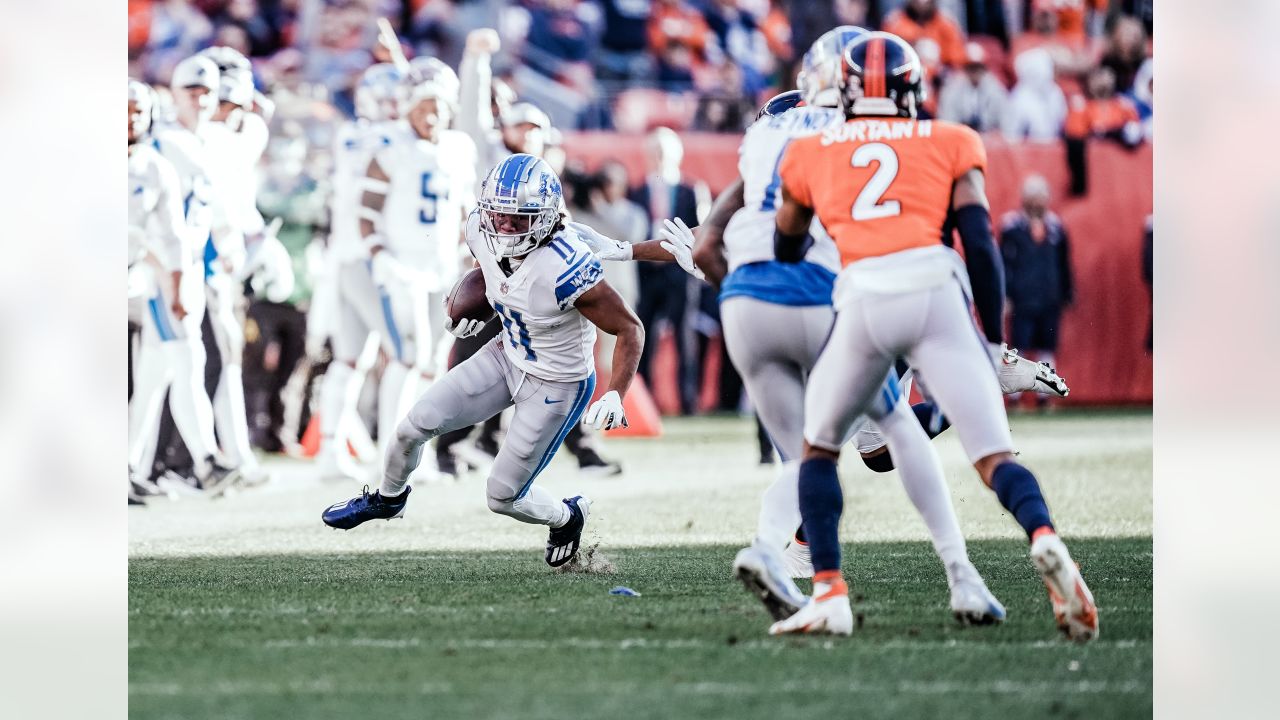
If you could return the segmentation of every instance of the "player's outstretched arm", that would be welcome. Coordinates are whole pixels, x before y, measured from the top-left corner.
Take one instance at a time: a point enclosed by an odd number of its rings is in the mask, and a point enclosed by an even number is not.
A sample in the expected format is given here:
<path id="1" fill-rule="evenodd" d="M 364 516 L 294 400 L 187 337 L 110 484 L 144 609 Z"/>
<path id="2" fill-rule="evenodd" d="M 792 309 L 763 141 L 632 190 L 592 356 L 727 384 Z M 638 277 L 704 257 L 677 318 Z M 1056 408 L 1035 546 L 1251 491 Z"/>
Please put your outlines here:
<path id="1" fill-rule="evenodd" d="M 728 268 L 724 250 L 723 233 L 733 215 L 745 205 L 744 194 L 744 182 L 740 176 L 717 197 L 707 218 L 696 230 L 695 234 L 697 239 L 693 251 L 693 260 L 704 273 L 706 281 L 717 289 L 728 272 Z"/>
<path id="2" fill-rule="evenodd" d="M 601 281 L 578 298 L 575 304 L 576 309 L 599 329 L 614 336 L 616 340 L 613 357 L 609 391 L 590 407 L 584 417 L 583 422 L 599 429 L 608 429 L 625 425 L 626 421 L 621 399 L 626 393 L 635 375 L 644 341 L 644 329 L 634 312 L 607 282 Z"/>
<path id="3" fill-rule="evenodd" d="M 985 179 L 981 170 L 974 167 L 955 181 L 952 200 L 953 215 L 952 222 L 960 234 L 976 310 L 988 342 L 997 346 L 1003 342 L 1003 320 L 1005 285 L 1003 260 L 992 233 L 988 202 L 985 193 Z"/>

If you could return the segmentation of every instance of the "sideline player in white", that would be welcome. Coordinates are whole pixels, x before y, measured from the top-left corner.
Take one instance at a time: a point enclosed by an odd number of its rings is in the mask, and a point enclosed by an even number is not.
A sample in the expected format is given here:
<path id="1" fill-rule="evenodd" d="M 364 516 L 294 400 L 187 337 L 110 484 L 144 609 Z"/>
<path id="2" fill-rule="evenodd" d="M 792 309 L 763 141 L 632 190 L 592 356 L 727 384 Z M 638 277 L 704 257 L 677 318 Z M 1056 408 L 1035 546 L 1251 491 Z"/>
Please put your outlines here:
<path id="1" fill-rule="evenodd" d="M 382 322 L 366 323 L 352 303 L 369 302 L 368 293 L 347 296 L 343 288 L 368 291 L 362 276 L 369 273 L 369 254 L 360 234 L 361 195 L 366 171 L 376 151 L 390 145 L 399 117 L 398 94 L 403 76 L 391 63 L 374 64 L 363 73 L 355 91 L 356 118 L 342 124 L 336 133 L 333 149 L 334 166 L 333 193 L 330 201 L 331 233 L 327 250 L 325 278 L 317 282 L 313 299 L 313 315 L 328 326 L 334 358 L 326 370 L 319 397 L 321 441 L 316 461 L 321 479 L 361 479 L 365 474 L 353 463 L 347 449 L 347 439 L 360 431 L 363 423 L 355 411 L 362 385 L 377 358 Z M 379 317 L 382 308 L 366 308 L 363 316 Z M 359 277 L 361 282 L 342 284 L 343 275 Z M 308 318 L 308 335 L 312 333 L 312 318 Z"/>
<path id="2" fill-rule="evenodd" d="M 142 248 L 131 247 L 130 287 L 139 286 L 142 322 L 142 343 L 131 410 L 129 461 L 131 469 L 140 468 L 155 443 L 165 391 L 170 392 L 170 407 L 176 426 L 192 456 L 199 488 L 214 495 L 239 478 L 239 472 L 217 460 L 213 413 L 203 382 L 205 356 L 200 329 L 204 308 L 201 273 L 194 252 L 206 238 L 214 221 L 210 186 L 200 163 L 201 145 L 192 130 L 212 114 L 218 69 L 209 60 L 188 58 L 175 67 L 172 84 L 179 125 L 157 130 L 148 144 L 154 100 L 150 87 L 132 80 L 129 84 L 130 243 Z"/>
<path id="3" fill-rule="evenodd" d="M 398 427 L 386 457 L 381 489 L 329 507 L 321 517 L 331 527 L 349 529 L 371 519 L 401 517 L 412 487 L 405 485 L 421 458 L 423 444 L 444 432 L 478 422 L 515 405 L 510 427 L 487 480 L 488 506 L 492 511 L 551 528 L 544 558 L 549 565 L 560 566 L 575 556 L 591 503 L 580 495 L 562 500 L 533 482 L 548 464 L 570 428 L 586 410 L 585 423 L 606 430 L 626 423 L 622 401 L 636 370 L 645 332 L 634 314 L 605 280 L 597 256 L 573 229 L 563 224 L 561 183 L 544 160 L 517 153 L 493 168 L 483 183 L 478 209 L 467 218 L 465 241 L 482 270 L 488 299 L 501 319 L 505 330 L 480 352 L 449 371 L 422 396 Z M 597 328 L 617 337 L 609 390 L 587 410 L 595 386 L 594 349 Z M 484 322 L 472 319 L 449 329 L 460 337 L 478 332 Z"/>
<path id="4" fill-rule="evenodd" d="M 444 326 L 442 291 L 451 286 L 461 267 L 462 222 L 474 203 L 475 147 L 468 136 L 447 128 L 457 105 L 457 78 L 441 63 L 431 73 L 416 70 L 407 80 L 400 102 L 401 118 L 389 144 L 376 152 L 365 174 L 359 220 L 360 232 L 370 259 L 364 269 L 347 264 L 341 278 L 344 294 L 355 301 L 344 309 L 344 318 L 378 329 L 390 361 L 383 375 L 379 395 L 379 438 L 384 449 L 391 441 L 392 430 L 418 396 L 420 385 L 432 380 L 450 345 Z M 350 348 L 344 348 L 342 360 L 351 360 Z"/>
<path id="5" fill-rule="evenodd" d="M 246 484 L 257 485 L 270 479 L 257 462 L 250 443 L 243 380 L 244 329 L 239 314 L 244 300 L 243 285 L 248 276 L 261 267 L 263 258 L 288 256 L 279 252 L 279 241 L 267 234 L 264 220 L 257 208 L 258 173 L 257 166 L 269 140 L 266 120 L 253 112 L 254 90 L 250 61 L 230 47 L 210 47 L 198 53 L 219 65 L 218 110 L 199 130 L 207 146 L 208 171 L 216 192 L 223 198 L 228 220 L 242 242 L 221 248 L 210 240 L 204 249 L 206 287 L 210 325 L 221 360 L 219 381 L 213 399 L 216 426 L 227 458 L 241 470 Z M 291 268 L 278 264 L 269 271 L 286 275 L 291 286 Z M 282 282 L 275 284 L 277 290 L 287 285 Z"/>
<path id="6" fill-rule="evenodd" d="M 740 148 L 740 182 L 724 194 L 700 231 L 704 238 L 698 252 L 721 289 L 721 314 L 728 351 L 784 464 L 762 499 L 756 542 L 735 558 L 735 572 L 751 590 L 772 589 L 759 594 L 776 619 L 789 615 L 805 603 L 804 597 L 783 594 L 792 584 L 775 581 L 779 564 L 793 576 L 812 575 L 805 544 L 792 538 L 800 524 L 797 485 L 806 380 L 832 326 L 831 295 L 840 260 L 836 245 L 816 220 L 810 229 L 815 244 L 802 263 L 781 263 L 774 258 L 774 220 L 779 200 L 777 168 L 782 153 L 791 141 L 843 123 L 835 89 L 842 47 L 866 32 L 853 26 L 840 26 L 822 35 L 805 55 L 798 92 L 783 94 L 762 108 L 762 116 L 748 129 Z M 987 624 L 1004 620 L 1005 612 L 971 563 L 945 484 L 911 482 L 919 476 L 903 475 L 904 488 L 926 525 L 947 574 L 952 612 L 962 623 Z M 849 434 L 870 466 L 888 459 L 883 440 L 864 418 Z M 773 605 L 778 597 L 791 602 L 786 608 Z M 725 207 L 738 206 L 727 221 Z M 922 415 L 932 415 L 927 406 L 916 410 Z M 731 202 L 739 191 L 740 202 Z"/>

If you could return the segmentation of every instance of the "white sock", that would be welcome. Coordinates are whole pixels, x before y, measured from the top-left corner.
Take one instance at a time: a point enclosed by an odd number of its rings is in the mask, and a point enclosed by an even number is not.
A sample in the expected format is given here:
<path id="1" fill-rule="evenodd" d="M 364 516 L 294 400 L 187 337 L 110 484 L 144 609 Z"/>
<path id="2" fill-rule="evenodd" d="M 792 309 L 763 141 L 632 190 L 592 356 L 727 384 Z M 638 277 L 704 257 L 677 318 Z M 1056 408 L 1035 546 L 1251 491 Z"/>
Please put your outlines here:
<path id="1" fill-rule="evenodd" d="M 346 363 L 335 360 L 328 367 L 321 385 L 319 403 L 319 418 L 321 437 L 320 454 L 331 453 L 340 454 L 340 446 L 345 438 L 344 432 L 346 401 L 354 370 Z"/>
<path id="2" fill-rule="evenodd" d="M 877 420 L 888 442 L 892 457 L 908 496 L 927 526 L 936 551 L 945 566 L 957 562 L 968 563 L 966 547 L 954 510 L 940 461 L 926 434 L 905 402 L 899 402 L 889 416 Z"/>
<path id="3" fill-rule="evenodd" d="M 225 453 L 232 464 L 252 467 L 258 465 L 249 441 L 242 372 L 240 363 L 228 363 L 224 360 L 218 388 L 214 400 L 214 411 L 216 424 L 225 442 Z"/>
<path id="4" fill-rule="evenodd" d="M 192 342 L 167 342 L 162 345 L 174 369 L 173 382 L 170 391 L 170 409 L 176 426 L 193 459 L 199 464 L 217 448 L 214 432 L 214 412 L 204 386 L 204 375 L 205 355 L 202 347 Z"/>
<path id="5" fill-rule="evenodd" d="M 129 404 L 129 464 L 140 472 L 149 475 L 149 465 L 144 465 L 149 445 L 155 440 L 165 391 L 170 386 L 171 370 L 162 345 L 144 345 L 135 368 L 135 382 L 134 393 Z"/>
<path id="6" fill-rule="evenodd" d="M 801 523 L 801 517 L 798 505 L 798 472 L 799 464 L 796 460 L 783 463 L 774 481 L 764 492 L 761 501 L 756 538 L 762 544 L 781 550 L 794 536 Z"/>
<path id="7" fill-rule="evenodd" d="M 390 362 L 383 373 L 379 388 L 378 409 L 378 429 L 379 443 L 385 453 L 394 439 L 397 425 L 403 417 L 400 413 L 400 399 L 409 371 L 409 367 L 397 362 Z"/>

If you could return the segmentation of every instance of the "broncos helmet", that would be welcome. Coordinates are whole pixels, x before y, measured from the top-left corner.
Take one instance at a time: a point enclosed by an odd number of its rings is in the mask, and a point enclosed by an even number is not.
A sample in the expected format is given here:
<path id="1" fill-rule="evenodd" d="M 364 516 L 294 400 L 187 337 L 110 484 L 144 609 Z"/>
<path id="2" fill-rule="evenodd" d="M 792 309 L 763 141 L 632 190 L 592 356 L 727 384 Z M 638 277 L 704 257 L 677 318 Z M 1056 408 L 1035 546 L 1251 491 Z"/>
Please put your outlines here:
<path id="1" fill-rule="evenodd" d="M 397 104 L 399 89 L 403 78 L 399 70 L 392 63 L 378 63 L 366 69 L 362 74 L 355 89 L 354 98 L 357 116 L 370 121 L 380 121 L 393 119 L 397 111 Z"/>
<path id="2" fill-rule="evenodd" d="M 843 65 L 843 50 L 852 41 L 866 34 L 868 30 L 845 24 L 828 31 L 818 38 L 803 56 L 801 70 L 797 77 L 797 87 L 805 104 L 810 106 L 839 107 L 838 87 Z"/>
<path id="3" fill-rule="evenodd" d="M 491 252 L 499 259 L 524 256 L 540 245 L 552 235 L 561 220 L 562 192 L 561 180 L 547 162 L 532 155 L 520 153 L 508 157 L 493 168 L 483 182 L 478 203 L 481 231 Z M 501 233 L 497 224 L 505 217 L 515 225 L 515 232 Z"/>
<path id="4" fill-rule="evenodd" d="M 764 104 L 757 113 L 756 120 L 766 117 L 776 117 L 796 107 L 806 106 L 799 90 L 792 90 L 777 95 Z"/>
<path id="5" fill-rule="evenodd" d="M 869 115 L 882 116 L 916 117 L 917 109 L 925 98 L 924 70 L 918 55 L 909 43 L 894 34 L 882 32 L 871 32 L 855 40 L 844 49 L 844 70 L 840 79 L 840 106 L 846 117 Z"/>

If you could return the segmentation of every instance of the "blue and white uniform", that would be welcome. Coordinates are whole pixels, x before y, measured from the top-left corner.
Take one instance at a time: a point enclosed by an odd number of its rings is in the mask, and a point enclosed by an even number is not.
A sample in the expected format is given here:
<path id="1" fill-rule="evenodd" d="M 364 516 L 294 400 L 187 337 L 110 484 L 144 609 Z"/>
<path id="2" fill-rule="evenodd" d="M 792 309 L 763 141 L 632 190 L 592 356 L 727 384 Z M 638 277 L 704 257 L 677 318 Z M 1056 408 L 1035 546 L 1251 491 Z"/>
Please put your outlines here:
<path id="1" fill-rule="evenodd" d="M 603 280 L 603 270 L 597 256 L 575 227 L 563 230 L 511 264 L 512 272 L 507 275 L 482 236 L 478 210 L 467 218 L 465 241 L 484 274 L 487 296 L 502 321 L 503 331 L 478 353 L 449 371 L 418 400 L 398 429 L 387 455 L 382 495 L 399 495 L 420 458 L 423 443 L 450 430 L 470 426 L 514 406 L 510 425 L 487 482 L 488 508 L 528 523 L 560 526 L 568 519 L 568 508 L 557 496 L 534 484 L 591 400 L 595 385 L 593 353 L 597 329 L 575 309 L 576 300 Z"/>

